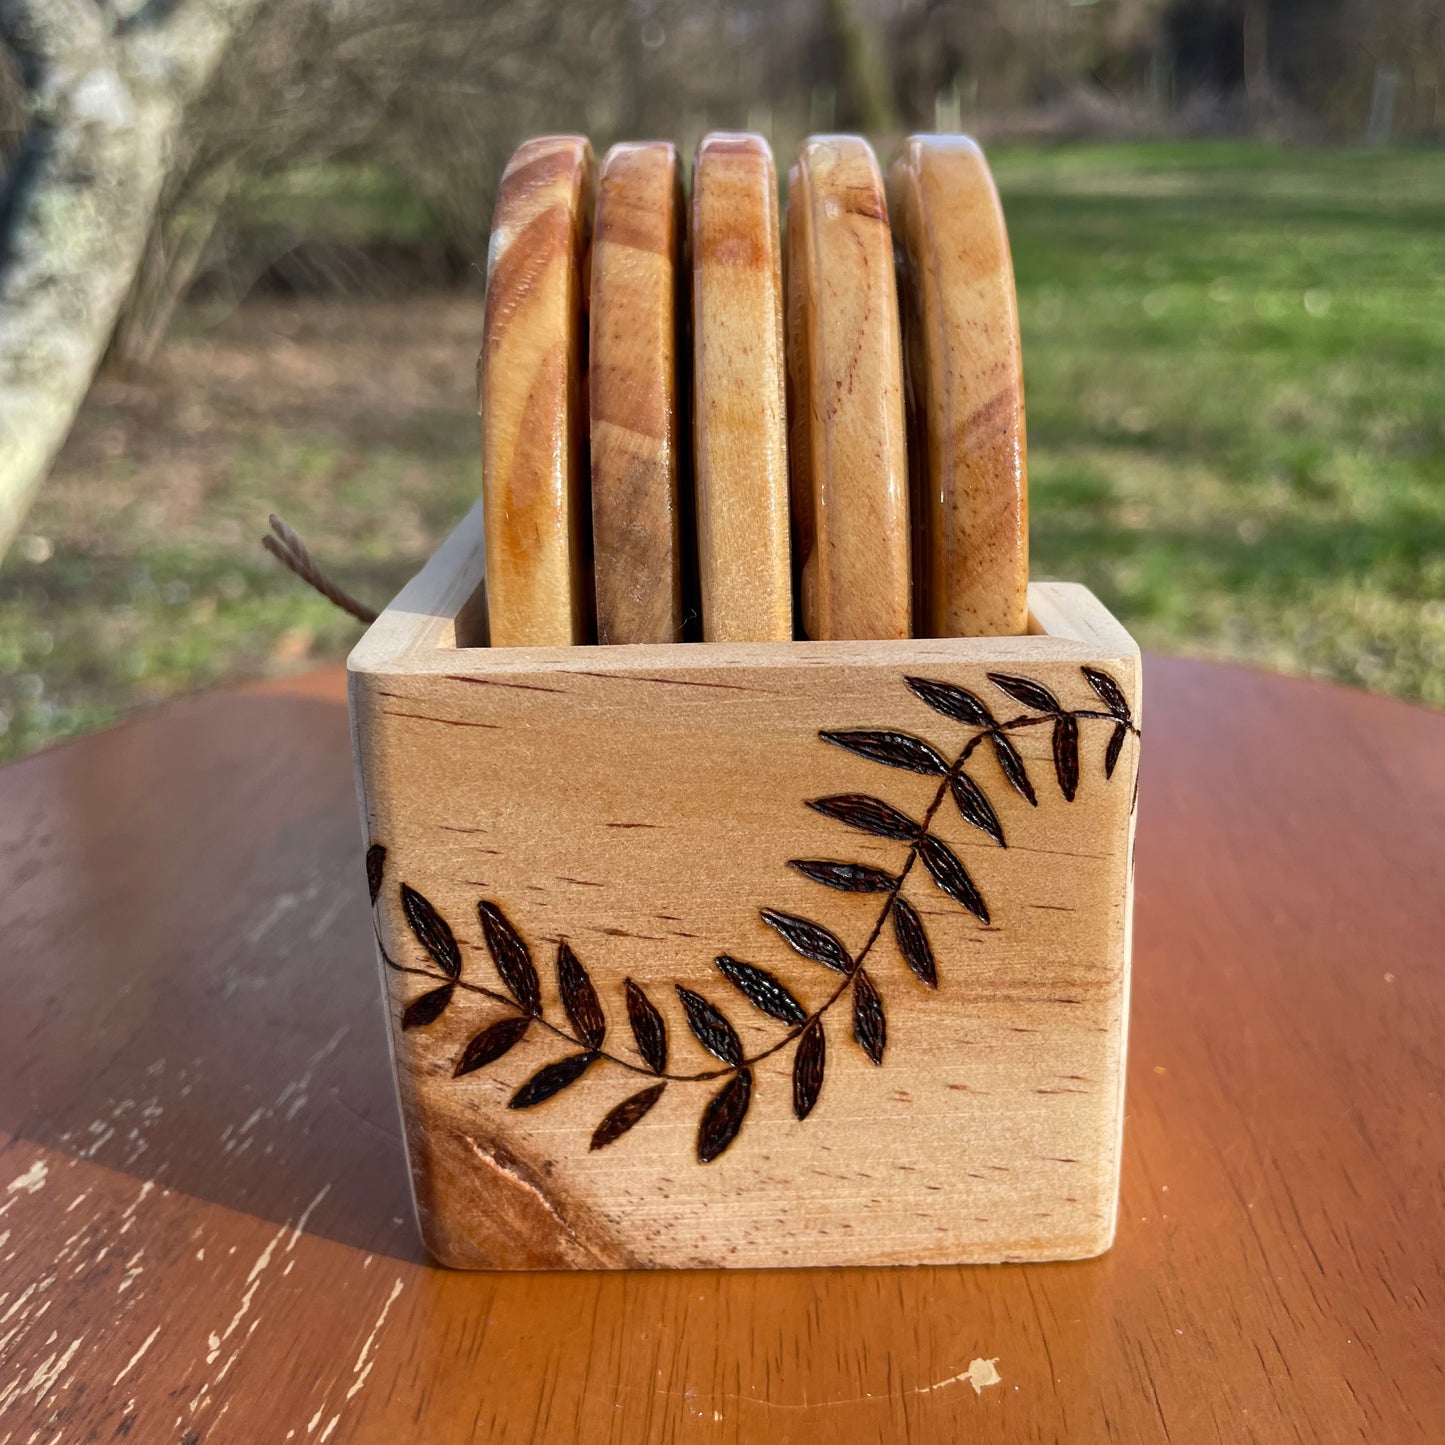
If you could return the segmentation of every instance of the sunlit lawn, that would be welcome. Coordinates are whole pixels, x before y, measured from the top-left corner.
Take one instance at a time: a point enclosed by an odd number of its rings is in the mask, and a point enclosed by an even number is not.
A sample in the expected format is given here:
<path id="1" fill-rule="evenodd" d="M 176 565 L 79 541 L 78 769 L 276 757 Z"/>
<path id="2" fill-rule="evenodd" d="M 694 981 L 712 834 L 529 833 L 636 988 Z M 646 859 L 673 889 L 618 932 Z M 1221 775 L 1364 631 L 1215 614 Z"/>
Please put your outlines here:
<path id="1" fill-rule="evenodd" d="M 1159 146 L 997 156 L 1023 311 L 1035 572 L 1087 581 L 1150 646 L 1233 656 L 1445 704 L 1445 154 L 1285 153 L 1235 148 Z"/>
<path id="2" fill-rule="evenodd" d="M 1288 153 L 1241 147 L 1144 146 L 995 154 L 1011 232 L 1024 326 L 1035 573 L 1090 583 L 1149 646 L 1244 659 L 1445 704 L 1445 153 Z M 139 701 L 345 654 L 356 628 L 287 578 L 255 545 L 269 509 L 284 512 L 355 592 L 383 601 L 427 553 L 479 486 L 471 372 L 480 317 L 476 295 L 431 295 L 410 302 L 250 304 L 214 330 L 207 312 L 188 314 L 153 376 L 101 384 L 0 578 L 0 755 L 14 755 L 112 719 Z M 349 232 L 366 197 L 346 200 Z"/>

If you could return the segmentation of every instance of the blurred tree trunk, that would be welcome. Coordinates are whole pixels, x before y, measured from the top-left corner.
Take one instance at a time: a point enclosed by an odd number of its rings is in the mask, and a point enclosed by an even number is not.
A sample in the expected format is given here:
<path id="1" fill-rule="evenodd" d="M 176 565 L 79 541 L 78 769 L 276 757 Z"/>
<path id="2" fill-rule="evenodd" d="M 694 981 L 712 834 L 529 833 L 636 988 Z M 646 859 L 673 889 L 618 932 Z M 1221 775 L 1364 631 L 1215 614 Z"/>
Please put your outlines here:
<path id="1" fill-rule="evenodd" d="M 876 136 L 890 134 L 898 129 L 899 119 L 888 61 L 881 35 L 854 0 L 829 0 L 829 14 L 842 47 L 846 80 L 856 108 L 857 122 L 863 130 Z"/>
<path id="2" fill-rule="evenodd" d="M 1272 92 L 1268 42 L 1269 10 L 1268 0 L 1245 0 L 1242 27 L 1242 43 L 1244 83 L 1247 99 L 1256 104 L 1268 101 Z"/>
<path id="3" fill-rule="evenodd" d="M 20 59 L 32 105 L 31 124 L 0 195 L 0 555 L 1 559 L 73 422 L 140 265 L 188 105 L 205 89 L 231 37 L 259 7 L 261 0 L 150 0 L 122 19 L 93 0 L 0 0 L 0 33 Z"/>
<path id="4" fill-rule="evenodd" d="M 161 204 L 129 292 L 118 316 L 108 354 L 108 365 L 121 368 L 144 367 L 154 360 L 177 310 L 201 268 L 234 190 L 239 169 L 234 161 L 223 161 L 198 180 L 188 177 L 184 203 L 170 209 Z"/>

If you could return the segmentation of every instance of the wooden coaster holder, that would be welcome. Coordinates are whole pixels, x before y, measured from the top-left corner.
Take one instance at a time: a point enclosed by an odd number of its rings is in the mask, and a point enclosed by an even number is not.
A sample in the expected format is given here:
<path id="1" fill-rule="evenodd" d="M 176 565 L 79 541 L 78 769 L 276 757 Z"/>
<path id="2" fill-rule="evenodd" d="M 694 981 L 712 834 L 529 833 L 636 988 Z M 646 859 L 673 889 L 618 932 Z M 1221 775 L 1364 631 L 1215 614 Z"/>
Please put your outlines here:
<path id="1" fill-rule="evenodd" d="M 1082 1258 L 1107 1249 L 1115 1229 L 1123 1103 L 1140 688 L 1138 647 L 1089 591 L 1069 584 L 1030 585 L 1030 635 L 974 639 L 491 649 L 486 646 L 481 508 L 475 509 L 368 631 L 349 659 L 353 733 L 382 981 L 418 1219 L 429 1250 L 447 1265 L 500 1269 L 910 1264 Z M 668 1046 L 660 1079 L 659 1018 Z"/>

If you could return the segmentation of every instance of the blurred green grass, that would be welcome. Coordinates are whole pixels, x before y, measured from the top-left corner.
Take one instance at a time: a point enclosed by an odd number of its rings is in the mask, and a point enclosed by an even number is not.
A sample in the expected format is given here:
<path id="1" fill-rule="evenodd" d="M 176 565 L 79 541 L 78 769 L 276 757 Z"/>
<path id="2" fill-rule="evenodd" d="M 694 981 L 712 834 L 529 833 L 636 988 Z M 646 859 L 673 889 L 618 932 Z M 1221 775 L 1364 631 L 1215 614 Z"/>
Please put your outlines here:
<path id="1" fill-rule="evenodd" d="M 1288 152 L 1250 146 L 1189 144 L 994 152 L 1014 253 L 1025 347 L 1034 573 L 1089 583 L 1148 646 L 1245 660 L 1445 705 L 1445 153 Z M 187 312 L 152 376 L 100 382 L 0 578 L 0 756 L 15 756 L 180 691 L 343 656 L 355 626 L 282 572 L 255 544 L 270 509 L 285 513 L 337 577 L 366 599 L 386 600 L 475 496 L 479 483 L 470 369 L 481 321 L 478 296 L 444 291 L 395 302 L 258 300 L 217 325 L 204 307 Z M 331 171 L 291 175 L 255 189 L 257 224 L 304 216 L 311 235 L 426 240 L 431 222 L 386 176 Z"/>
<path id="2" fill-rule="evenodd" d="M 1034 574 L 1079 579 L 1094 588 L 1148 646 L 1238 658 L 1445 704 L 1445 159 L 1441 153 L 1285 152 L 1225 145 L 1156 145 L 993 156 L 1011 235 L 1021 308 L 1029 429 Z"/>

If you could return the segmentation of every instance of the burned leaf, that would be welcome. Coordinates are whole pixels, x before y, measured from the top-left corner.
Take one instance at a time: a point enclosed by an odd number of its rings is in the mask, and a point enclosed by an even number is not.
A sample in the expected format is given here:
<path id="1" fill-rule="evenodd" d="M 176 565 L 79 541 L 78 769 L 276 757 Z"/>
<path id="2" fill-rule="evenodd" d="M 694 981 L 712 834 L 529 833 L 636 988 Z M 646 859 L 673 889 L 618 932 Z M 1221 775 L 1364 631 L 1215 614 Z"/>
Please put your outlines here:
<path id="1" fill-rule="evenodd" d="M 1105 754 L 1105 773 L 1106 779 L 1111 779 L 1118 762 L 1123 746 L 1128 734 L 1129 729 L 1127 723 L 1119 722 L 1113 729 Z"/>
<path id="2" fill-rule="evenodd" d="M 426 952 L 448 978 L 455 979 L 461 975 L 461 957 L 452 930 L 430 902 L 419 892 L 404 882 L 401 886 L 401 897 L 403 913 L 412 931 Z"/>
<path id="3" fill-rule="evenodd" d="M 1050 690 L 1038 683 L 1015 675 L 989 672 L 988 677 L 991 682 L 1015 700 L 1027 707 L 1045 713 L 1053 713 L 1061 710 L 1059 701 Z"/>
<path id="4" fill-rule="evenodd" d="M 639 1052 L 647 1066 L 655 1073 L 663 1073 L 667 1067 L 668 1049 L 666 1024 L 661 1014 L 648 998 L 640 986 L 629 977 L 624 984 L 626 1003 L 629 1019 Z"/>
<path id="5" fill-rule="evenodd" d="M 750 1069 L 742 1068 L 708 1102 L 700 1121 L 697 1143 L 697 1156 L 700 1163 L 709 1163 L 723 1153 L 734 1140 L 746 1115 L 752 1091 L 752 1075 Z"/>
<path id="6" fill-rule="evenodd" d="M 595 988 L 586 970 L 566 941 L 560 941 L 556 964 L 560 996 L 567 1015 L 582 1042 L 594 1050 L 601 1048 L 606 1032 L 606 1020 Z"/>
<path id="7" fill-rule="evenodd" d="M 985 832 L 1001 846 L 1006 846 L 1000 822 L 992 806 L 976 781 L 963 772 L 955 772 L 950 779 L 951 793 L 960 813 L 966 821 Z"/>
<path id="8" fill-rule="evenodd" d="M 1005 777 L 1020 795 L 1032 806 L 1037 806 L 1037 798 L 1033 787 L 1027 776 L 1022 758 L 1009 738 L 1001 732 L 995 731 L 990 735 L 998 763 Z"/>
<path id="9" fill-rule="evenodd" d="M 634 1127 L 652 1108 L 659 1100 L 666 1087 L 665 1083 L 658 1083 L 645 1088 L 624 1100 L 609 1112 L 595 1129 L 591 1139 L 590 1148 L 595 1151 L 613 1142 Z"/>
<path id="10" fill-rule="evenodd" d="M 589 1051 L 566 1057 L 542 1068 L 523 1084 L 511 1098 L 508 1107 L 512 1109 L 530 1108 L 545 1102 L 575 1082 L 598 1058 L 597 1054 Z"/>
<path id="11" fill-rule="evenodd" d="M 920 916 L 907 899 L 900 896 L 893 901 L 893 919 L 895 938 L 905 962 L 918 979 L 932 989 L 937 987 L 936 965 L 931 947 Z"/>
<path id="12" fill-rule="evenodd" d="M 700 995 L 678 985 L 677 992 L 682 1002 L 690 1029 L 701 1044 L 726 1065 L 737 1066 L 743 1062 L 743 1050 L 738 1036 L 730 1023 L 717 1008 Z"/>
<path id="13" fill-rule="evenodd" d="M 796 1118 L 801 1121 L 806 1118 L 816 1104 L 824 1078 L 826 1059 L 826 1044 L 822 1019 L 817 1019 L 807 1027 L 799 1038 L 794 1058 L 793 1075 L 793 1107 Z"/>
<path id="14" fill-rule="evenodd" d="M 852 959 L 839 939 L 823 926 L 797 916 L 764 908 L 760 916 L 799 954 L 841 973 L 849 973 L 852 967 Z"/>
<path id="15" fill-rule="evenodd" d="M 373 843 L 367 850 L 365 862 L 369 893 L 370 903 L 375 906 L 382 884 L 387 849 L 379 843 Z"/>
<path id="16" fill-rule="evenodd" d="M 480 1032 L 469 1041 L 454 1068 L 454 1077 L 459 1077 L 496 1061 L 522 1040 L 530 1027 L 531 1019 L 526 1016 L 509 1016 L 495 1022 Z"/>
<path id="17" fill-rule="evenodd" d="M 534 1017 L 542 1017 L 539 979 L 525 942 L 497 905 L 483 899 L 478 904 L 478 912 L 488 949 L 503 983 L 525 1012 Z"/>
<path id="18" fill-rule="evenodd" d="M 879 869 L 860 864 L 825 860 L 796 860 L 789 860 L 788 865 L 814 881 L 840 891 L 859 893 L 876 893 L 889 891 L 897 882 L 893 876 Z"/>
<path id="19" fill-rule="evenodd" d="M 905 815 L 881 800 L 863 794 L 845 794 L 807 801 L 807 806 L 821 814 L 871 835 L 901 841 L 910 841 L 917 836 L 920 828 Z"/>
<path id="20" fill-rule="evenodd" d="M 919 856 L 938 887 L 985 924 L 990 922 L 989 912 L 979 891 L 962 863 L 947 845 L 933 835 L 927 835 L 920 841 Z"/>
<path id="21" fill-rule="evenodd" d="M 406 1006 L 401 1019 L 401 1029 L 405 1031 L 429 1025 L 439 1018 L 449 1003 L 455 988 L 449 983 L 421 995 Z"/>
<path id="22" fill-rule="evenodd" d="M 980 727 L 991 726 L 994 720 L 988 708 L 971 692 L 952 684 L 910 676 L 905 678 L 906 685 L 927 705 L 953 720 Z"/>
<path id="23" fill-rule="evenodd" d="M 785 1024 L 800 1025 L 807 1021 L 807 1012 L 790 991 L 771 972 L 723 954 L 716 959 L 717 966 L 726 978 L 763 1013 Z"/>
<path id="24" fill-rule="evenodd" d="M 948 772 L 948 764 L 929 744 L 908 734 L 892 731 L 824 731 L 819 734 L 821 739 L 872 761 L 922 774 L 941 776 Z"/>
<path id="25" fill-rule="evenodd" d="M 854 976 L 853 987 L 853 1027 L 855 1039 L 875 1065 L 881 1065 L 886 1042 L 886 1021 L 880 996 L 865 969 L 859 968 Z"/>
<path id="26" fill-rule="evenodd" d="M 1056 775 L 1062 793 L 1067 801 L 1073 801 L 1077 791 L 1079 780 L 1078 721 L 1072 714 L 1062 714 L 1056 719 L 1053 730 L 1053 756 Z"/>
<path id="27" fill-rule="evenodd" d="M 1108 674 L 1092 667 L 1084 666 L 1082 672 L 1093 689 L 1110 713 L 1126 723 L 1130 721 L 1131 715 L 1127 701 L 1117 682 Z"/>

